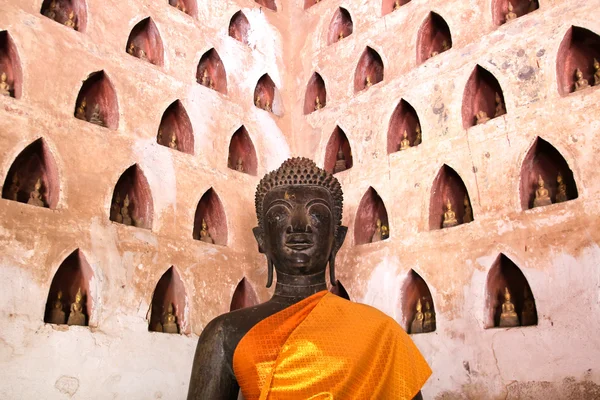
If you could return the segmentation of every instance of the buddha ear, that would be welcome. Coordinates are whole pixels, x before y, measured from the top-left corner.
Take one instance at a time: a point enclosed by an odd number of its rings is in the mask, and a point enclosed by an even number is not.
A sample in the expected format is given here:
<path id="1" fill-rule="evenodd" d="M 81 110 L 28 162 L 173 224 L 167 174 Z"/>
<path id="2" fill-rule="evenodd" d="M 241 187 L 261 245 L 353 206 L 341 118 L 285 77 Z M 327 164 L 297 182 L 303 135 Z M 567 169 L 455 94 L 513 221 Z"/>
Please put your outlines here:
<path id="1" fill-rule="evenodd" d="M 259 252 L 263 254 L 265 254 L 264 247 L 264 234 L 261 228 L 257 226 L 252 229 L 254 235 L 259 247 Z"/>
<path id="2" fill-rule="evenodd" d="M 348 230 L 348 227 L 342 225 L 338 227 L 333 249 L 332 248 L 332 253 L 335 254 L 339 251 L 343 244 Z"/>

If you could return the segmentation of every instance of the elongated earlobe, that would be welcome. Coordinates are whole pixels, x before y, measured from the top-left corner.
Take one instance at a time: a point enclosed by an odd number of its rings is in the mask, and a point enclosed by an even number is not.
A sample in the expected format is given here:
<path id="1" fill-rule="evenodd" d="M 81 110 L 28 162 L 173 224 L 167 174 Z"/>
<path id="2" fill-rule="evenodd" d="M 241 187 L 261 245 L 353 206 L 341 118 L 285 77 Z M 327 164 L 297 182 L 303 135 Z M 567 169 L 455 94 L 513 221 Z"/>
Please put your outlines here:
<path id="1" fill-rule="evenodd" d="M 269 288 L 270 288 L 273 282 L 273 267 L 274 269 L 273 263 L 269 257 L 267 257 L 268 267 L 268 278 L 266 287 Z"/>

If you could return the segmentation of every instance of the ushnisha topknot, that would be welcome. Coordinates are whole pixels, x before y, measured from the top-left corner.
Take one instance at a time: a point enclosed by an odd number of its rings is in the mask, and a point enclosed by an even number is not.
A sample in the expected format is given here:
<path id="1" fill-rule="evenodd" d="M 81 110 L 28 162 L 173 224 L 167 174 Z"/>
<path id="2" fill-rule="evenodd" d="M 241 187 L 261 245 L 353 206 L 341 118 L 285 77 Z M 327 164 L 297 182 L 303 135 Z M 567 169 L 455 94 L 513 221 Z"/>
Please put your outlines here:
<path id="1" fill-rule="evenodd" d="M 340 183 L 332 174 L 320 168 L 310 159 L 303 157 L 296 157 L 285 160 L 278 169 L 270 172 L 265 175 L 258 184 L 255 196 L 255 203 L 256 211 L 259 227 L 263 230 L 263 202 L 266 195 L 271 189 L 281 186 L 290 185 L 313 185 L 323 187 L 329 191 L 333 200 L 333 215 L 336 232 L 341 223 L 343 204 L 343 195 Z"/>

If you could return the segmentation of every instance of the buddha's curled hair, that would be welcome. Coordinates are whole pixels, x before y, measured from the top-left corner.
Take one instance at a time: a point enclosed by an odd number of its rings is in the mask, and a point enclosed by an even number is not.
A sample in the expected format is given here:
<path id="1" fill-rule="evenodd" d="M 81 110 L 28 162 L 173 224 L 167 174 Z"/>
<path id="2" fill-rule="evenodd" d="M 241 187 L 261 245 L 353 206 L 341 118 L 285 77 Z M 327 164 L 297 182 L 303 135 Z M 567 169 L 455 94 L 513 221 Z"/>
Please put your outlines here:
<path id="1" fill-rule="evenodd" d="M 255 198 L 255 203 L 256 211 L 259 227 L 263 230 L 263 201 L 267 193 L 272 189 L 280 186 L 291 185 L 311 185 L 323 187 L 330 192 L 333 200 L 333 215 L 336 232 L 341 223 L 343 204 L 343 195 L 340 183 L 332 174 L 318 167 L 312 160 L 302 157 L 294 157 L 286 160 L 278 169 L 268 173 L 262 178 L 257 187 Z"/>

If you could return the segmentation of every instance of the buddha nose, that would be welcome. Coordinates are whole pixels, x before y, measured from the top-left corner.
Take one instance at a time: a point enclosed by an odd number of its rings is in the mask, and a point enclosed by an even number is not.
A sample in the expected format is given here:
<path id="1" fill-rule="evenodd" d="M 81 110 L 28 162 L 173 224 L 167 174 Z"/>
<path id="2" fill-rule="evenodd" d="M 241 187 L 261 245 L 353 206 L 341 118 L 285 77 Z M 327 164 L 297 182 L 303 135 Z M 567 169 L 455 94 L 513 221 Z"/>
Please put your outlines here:
<path id="1" fill-rule="evenodd" d="M 312 233 L 312 229 L 309 218 L 306 212 L 303 208 L 297 208 L 294 212 L 291 219 L 290 224 L 287 229 L 287 233 Z"/>

